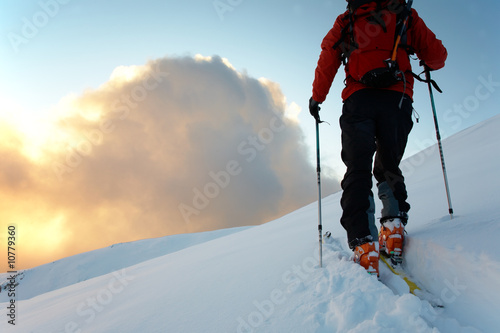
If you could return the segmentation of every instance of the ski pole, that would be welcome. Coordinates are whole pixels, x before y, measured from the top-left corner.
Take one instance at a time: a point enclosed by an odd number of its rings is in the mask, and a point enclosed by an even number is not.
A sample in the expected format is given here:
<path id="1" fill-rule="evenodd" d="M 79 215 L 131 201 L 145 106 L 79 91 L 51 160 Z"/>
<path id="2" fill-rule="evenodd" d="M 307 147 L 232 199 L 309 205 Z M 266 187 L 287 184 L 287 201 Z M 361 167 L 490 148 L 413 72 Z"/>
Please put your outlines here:
<path id="1" fill-rule="evenodd" d="M 448 203 L 450 217 L 453 219 L 453 211 L 449 187 L 447 174 L 445 164 L 444 156 L 438 122 L 432 87 L 433 86 L 440 92 L 442 92 L 437 85 L 437 83 L 431 79 L 430 71 L 429 67 L 424 64 L 426 80 L 425 81 L 428 85 L 430 96 L 433 113 L 437 140 L 440 153 L 440 156 L 443 173 Z"/>
<path id="2" fill-rule="evenodd" d="M 317 171 L 318 193 L 318 220 L 319 242 L 319 267 L 322 268 L 322 213 L 321 198 L 322 200 L 321 193 L 321 177 L 320 154 L 320 148 L 319 129 L 319 125 L 321 122 L 318 117 L 316 120 L 316 141 L 317 163 Z"/>

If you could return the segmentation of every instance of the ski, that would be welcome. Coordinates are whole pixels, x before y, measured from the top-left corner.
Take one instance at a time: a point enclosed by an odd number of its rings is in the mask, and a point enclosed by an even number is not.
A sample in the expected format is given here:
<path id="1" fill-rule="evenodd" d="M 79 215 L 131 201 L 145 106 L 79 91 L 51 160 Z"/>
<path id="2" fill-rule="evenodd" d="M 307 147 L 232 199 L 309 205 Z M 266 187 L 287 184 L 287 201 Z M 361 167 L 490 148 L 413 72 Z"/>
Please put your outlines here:
<path id="1" fill-rule="evenodd" d="M 413 281 L 409 278 L 402 268 L 401 265 L 394 265 L 389 261 L 392 260 L 383 253 L 380 253 L 380 258 L 383 263 L 390 269 L 392 273 L 399 276 L 405 281 L 409 288 L 410 293 L 415 294 L 415 290 L 421 290 L 421 288 Z"/>
<path id="2" fill-rule="evenodd" d="M 391 273 L 398 277 L 405 282 L 408 287 L 409 292 L 414 295 L 425 301 L 429 302 L 433 307 L 438 308 L 443 308 L 444 306 L 442 300 L 434 296 L 434 295 L 422 288 L 406 273 L 401 264 L 396 265 L 391 262 L 391 258 L 386 255 L 385 253 L 381 252 L 380 255 L 380 259 L 389 269 Z"/>
<path id="3" fill-rule="evenodd" d="M 401 263 L 397 264 L 393 263 L 390 257 L 381 251 L 380 254 L 380 259 L 388 269 L 383 272 L 382 271 L 383 264 L 379 266 L 380 276 L 379 281 L 383 283 L 396 294 L 400 295 L 408 292 L 429 303 L 433 308 L 443 308 L 444 306 L 443 301 L 417 284 L 411 276 L 406 273 Z M 328 231 L 323 234 L 322 240 L 323 244 L 332 244 L 334 241 L 331 232 Z"/>

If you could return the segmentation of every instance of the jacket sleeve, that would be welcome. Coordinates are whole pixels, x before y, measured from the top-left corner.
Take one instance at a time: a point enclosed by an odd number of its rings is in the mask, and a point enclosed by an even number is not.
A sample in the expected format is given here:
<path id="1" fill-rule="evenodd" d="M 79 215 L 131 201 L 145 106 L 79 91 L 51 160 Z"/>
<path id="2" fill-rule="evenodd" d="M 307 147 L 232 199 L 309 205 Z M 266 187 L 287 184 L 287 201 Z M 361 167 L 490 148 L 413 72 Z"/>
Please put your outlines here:
<path id="1" fill-rule="evenodd" d="M 337 47 L 334 51 L 333 46 L 341 39 L 342 29 L 344 24 L 343 21 L 344 14 L 337 18 L 333 27 L 324 38 L 321 45 L 322 50 L 320 55 L 315 73 L 315 78 L 313 84 L 313 94 L 312 96 L 314 100 L 320 103 L 324 102 L 329 91 L 334 78 L 341 64 L 341 48 Z"/>
<path id="2" fill-rule="evenodd" d="M 415 52 L 419 59 L 425 62 L 425 64 L 433 70 L 437 70 L 443 68 L 448 55 L 446 49 L 443 45 L 441 40 L 437 39 L 434 33 L 426 26 L 424 22 L 419 16 L 417 12 L 413 8 L 412 13 L 412 25 L 409 32 L 411 38 L 410 45 L 414 48 Z"/>

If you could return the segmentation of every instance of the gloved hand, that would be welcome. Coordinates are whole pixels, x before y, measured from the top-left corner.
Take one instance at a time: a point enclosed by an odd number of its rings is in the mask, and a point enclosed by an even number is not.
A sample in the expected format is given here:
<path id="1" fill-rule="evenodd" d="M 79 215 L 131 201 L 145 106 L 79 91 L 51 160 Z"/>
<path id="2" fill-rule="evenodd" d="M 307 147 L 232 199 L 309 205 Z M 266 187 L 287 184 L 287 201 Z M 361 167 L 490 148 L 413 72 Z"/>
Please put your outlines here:
<path id="1" fill-rule="evenodd" d="M 420 60 L 419 65 L 424 67 L 424 70 L 433 71 L 435 70 L 431 68 L 422 60 Z"/>
<path id="2" fill-rule="evenodd" d="M 311 97 L 309 101 L 309 110 L 311 115 L 318 121 L 320 120 L 319 113 L 320 109 L 319 104 L 320 104 Z"/>

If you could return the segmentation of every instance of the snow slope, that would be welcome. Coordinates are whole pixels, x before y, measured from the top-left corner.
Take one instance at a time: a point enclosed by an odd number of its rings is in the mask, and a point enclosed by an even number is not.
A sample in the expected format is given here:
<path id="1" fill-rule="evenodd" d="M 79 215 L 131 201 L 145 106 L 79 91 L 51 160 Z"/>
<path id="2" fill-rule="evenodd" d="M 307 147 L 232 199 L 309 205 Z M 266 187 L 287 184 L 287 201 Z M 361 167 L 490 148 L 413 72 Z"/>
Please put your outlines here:
<path id="1" fill-rule="evenodd" d="M 443 142 L 456 218 L 449 218 L 437 147 L 432 147 L 406 160 L 404 166 L 412 205 L 405 256 L 406 267 L 418 282 L 443 302 L 444 309 L 434 308 L 428 303 L 405 291 L 382 265 L 381 282 L 350 261 L 351 252 L 347 249 L 345 233 L 338 222 L 340 217 L 340 192 L 323 199 L 324 229 L 332 232 L 333 238 L 323 246 L 323 269 L 318 266 L 317 203 L 312 204 L 274 221 L 197 244 L 188 244 L 189 235 L 185 235 L 184 245 L 161 256 L 147 254 L 148 241 L 134 245 L 134 251 L 145 253 L 139 262 L 112 266 L 122 258 L 120 247 L 108 248 L 93 254 L 85 265 L 85 272 L 96 277 L 60 288 L 54 283 L 52 290 L 17 302 L 18 310 L 15 328 L 8 324 L 4 314 L 0 323 L 0 332 L 289 332 L 496 332 L 500 326 L 496 302 L 500 297 L 500 263 L 493 249 L 500 235 L 497 189 L 500 181 L 496 172 L 499 168 L 500 115 L 451 137 Z M 68 274 L 83 261 L 81 256 L 66 258 L 59 270 Z M 33 268 L 33 279 L 27 284 L 28 273 L 19 288 L 28 290 L 42 275 Z M 117 271 L 102 272 L 102 266 L 115 267 Z M 71 281 L 85 280 L 80 273 Z M 1 303 L 0 308 L 6 309 L 7 303 Z"/>
<path id="2" fill-rule="evenodd" d="M 25 300 L 41 294 L 122 269 L 144 261 L 178 251 L 191 246 L 247 229 L 249 227 L 239 227 L 202 233 L 174 235 L 153 239 L 148 239 L 132 242 L 116 244 L 109 247 L 79 254 L 21 272 L 18 281 L 20 285 L 16 296 L 18 300 Z M 0 277 L 0 302 L 6 302 L 9 298 L 4 288 L 8 285 L 9 274 L 3 273 Z"/>

